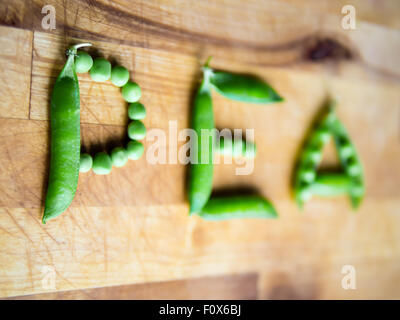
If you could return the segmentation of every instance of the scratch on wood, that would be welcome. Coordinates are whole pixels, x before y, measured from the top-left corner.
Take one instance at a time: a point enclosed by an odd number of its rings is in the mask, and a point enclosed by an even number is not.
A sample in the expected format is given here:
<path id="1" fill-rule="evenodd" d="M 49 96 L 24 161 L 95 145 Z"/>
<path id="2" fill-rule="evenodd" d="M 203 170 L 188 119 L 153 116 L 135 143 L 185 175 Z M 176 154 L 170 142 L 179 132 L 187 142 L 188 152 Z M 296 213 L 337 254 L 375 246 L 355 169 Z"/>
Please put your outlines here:
<path id="1" fill-rule="evenodd" d="M 49 238 L 53 240 L 58 246 L 59 244 L 59 242 L 46 230 L 46 226 L 42 225 L 40 221 L 41 220 L 36 219 L 27 209 L 27 211 L 31 217 L 43 232 L 47 234 Z"/>
<path id="2" fill-rule="evenodd" d="M 34 243 L 33 241 L 28 235 L 22 227 L 22 225 L 21 227 L 13 216 L 12 213 L 11 214 L 7 208 L 5 208 L 5 211 L 10 218 L 11 218 L 13 222 L 18 228 L 27 239 L 32 243 Z"/>

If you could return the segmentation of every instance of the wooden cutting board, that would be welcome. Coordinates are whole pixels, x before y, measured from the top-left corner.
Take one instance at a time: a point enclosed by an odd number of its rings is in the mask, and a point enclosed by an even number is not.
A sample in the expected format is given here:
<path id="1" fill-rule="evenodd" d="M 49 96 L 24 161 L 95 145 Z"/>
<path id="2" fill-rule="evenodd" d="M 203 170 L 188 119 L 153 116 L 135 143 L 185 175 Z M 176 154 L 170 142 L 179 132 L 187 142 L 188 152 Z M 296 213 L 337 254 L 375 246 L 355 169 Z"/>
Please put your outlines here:
<path id="1" fill-rule="evenodd" d="M 136 1 L 121 0 L 115 1 L 7 0 L 0 3 L 0 138 L 0 297 L 47 292 L 248 272 L 257 272 L 259 297 L 354 298 L 400 298 L 400 41 L 399 4 L 396 0 L 379 3 L 360 1 Z M 76 198 L 66 213 L 44 226 L 40 223 L 47 180 L 49 153 L 49 96 L 56 77 L 65 61 L 64 52 L 69 43 L 93 42 L 92 53 L 126 66 L 142 88 L 142 101 L 147 109 L 146 128 L 166 131 L 166 141 L 159 141 L 173 150 L 166 158 L 167 163 L 149 163 L 145 157 L 105 176 L 81 174 Z M 254 128 L 258 152 L 252 175 L 236 176 L 235 170 L 240 164 L 215 166 L 214 189 L 251 187 L 273 201 L 281 217 L 273 221 L 245 220 L 209 222 L 188 215 L 188 205 L 185 195 L 186 165 L 170 163 L 184 143 L 173 138 L 172 125 L 181 130 L 189 126 L 190 100 L 200 75 L 200 65 L 212 55 L 212 67 L 255 74 L 267 81 L 286 98 L 280 105 L 256 106 L 226 100 L 215 93 L 213 97 L 217 128 Z M 353 212 L 346 198 L 312 199 L 301 213 L 294 204 L 290 191 L 290 179 L 298 150 L 313 119 L 328 96 L 338 101 L 337 113 L 349 132 L 363 162 L 367 189 L 365 201 L 358 212 Z M 107 150 L 126 137 L 127 107 L 116 87 L 92 82 L 87 75 L 80 75 L 82 145 L 88 151 Z M 43 30 L 41 8 L 49 3 L 56 8 L 56 30 Z M 350 3 L 356 8 L 356 30 L 343 30 L 341 8 Z M 341 268 L 346 265 L 352 265 L 356 273 L 356 290 L 343 290 Z M 325 151 L 324 166 L 330 166 L 338 162 L 331 146 Z M 145 142 L 147 153 L 154 142 L 150 134 Z M 55 279 L 54 286 L 45 285 L 49 275 Z"/>

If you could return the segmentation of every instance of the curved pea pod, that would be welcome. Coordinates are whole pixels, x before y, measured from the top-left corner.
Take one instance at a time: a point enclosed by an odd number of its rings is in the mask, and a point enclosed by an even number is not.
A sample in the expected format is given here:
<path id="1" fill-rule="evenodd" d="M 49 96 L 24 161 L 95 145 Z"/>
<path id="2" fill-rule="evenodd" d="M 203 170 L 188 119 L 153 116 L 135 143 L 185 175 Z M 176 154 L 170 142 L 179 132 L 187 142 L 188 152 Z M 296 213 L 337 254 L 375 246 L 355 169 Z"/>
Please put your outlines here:
<path id="1" fill-rule="evenodd" d="M 211 71 L 210 81 L 216 91 L 227 98 L 232 100 L 257 104 L 268 104 L 283 101 L 283 98 L 269 85 L 257 77 L 250 75 L 234 74 L 222 71 Z"/>
<path id="2" fill-rule="evenodd" d="M 259 196 L 227 196 L 223 197 L 211 197 L 199 214 L 200 217 L 207 220 L 224 220 L 238 218 L 277 218 L 278 214 L 272 204 L 264 198 Z"/>
<path id="3" fill-rule="evenodd" d="M 213 135 L 209 136 L 207 140 L 202 141 L 202 130 L 206 133 L 214 130 L 214 119 L 210 87 L 207 76 L 205 77 L 196 95 L 194 102 L 194 108 L 192 114 L 192 127 L 195 131 L 197 135 L 197 142 L 192 148 L 193 156 L 190 168 L 189 190 L 188 195 L 190 206 L 190 214 L 199 213 L 210 197 L 212 188 L 213 170 L 213 147 L 215 138 Z"/>
<path id="4" fill-rule="evenodd" d="M 352 179 L 348 175 L 341 173 L 319 173 L 316 179 L 310 187 L 310 191 L 311 191 L 313 195 L 323 196 L 327 197 L 340 195 L 349 193 L 352 188 Z"/>
<path id="5" fill-rule="evenodd" d="M 350 198 L 353 208 L 358 208 L 361 203 L 365 193 L 364 183 L 363 168 L 361 161 L 354 146 L 351 141 L 346 129 L 340 121 L 337 118 L 331 125 L 332 130 L 334 134 L 334 140 L 342 167 L 351 180 L 352 182 L 352 187 L 349 191 Z"/>
<path id="6" fill-rule="evenodd" d="M 354 146 L 351 142 L 346 130 L 340 121 L 336 116 L 334 110 L 334 102 L 330 100 L 328 111 L 320 120 L 317 127 L 311 133 L 301 155 L 295 179 L 295 193 L 297 202 L 300 207 L 313 195 L 328 196 L 333 196 L 345 193 L 349 194 L 353 208 L 357 208 L 360 204 L 363 198 L 365 191 L 362 165 Z M 342 168 L 344 172 L 340 174 L 317 173 L 317 167 L 321 159 L 322 149 L 331 136 L 333 137 Z"/>
<path id="7" fill-rule="evenodd" d="M 313 192 L 311 191 L 311 187 L 318 175 L 317 172 L 317 168 L 322 159 L 322 152 L 324 147 L 327 143 L 332 135 L 331 129 L 329 124 L 336 118 L 332 110 L 329 109 L 329 112 L 325 113 L 322 117 L 311 131 L 301 152 L 298 163 L 295 175 L 294 190 L 296 201 L 299 207 L 302 208 L 304 203 L 312 197 Z"/>
<path id="8" fill-rule="evenodd" d="M 50 122 L 51 128 L 51 148 L 49 180 L 45 202 L 45 207 L 42 222 L 45 223 L 50 219 L 55 218 L 68 208 L 74 197 L 77 188 L 80 165 L 80 106 L 79 85 L 75 69 L 74 59 L 79 47 L 90 45 L 91 44 L 82 44 L 71 47 L 67 51 L 68 58 L 65 65 L 55 82 L 51 98 Z"/>

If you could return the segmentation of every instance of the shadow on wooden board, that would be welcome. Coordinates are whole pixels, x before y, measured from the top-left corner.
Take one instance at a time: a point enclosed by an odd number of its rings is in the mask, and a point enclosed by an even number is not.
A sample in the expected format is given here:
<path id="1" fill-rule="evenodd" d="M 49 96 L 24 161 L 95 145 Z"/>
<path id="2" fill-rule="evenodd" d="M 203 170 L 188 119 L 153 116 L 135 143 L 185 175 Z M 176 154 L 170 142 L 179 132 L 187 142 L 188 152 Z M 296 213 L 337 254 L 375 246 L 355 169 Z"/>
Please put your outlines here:
<path id="1" fill-rule="evenodd" d="M 164 299 L 169 300 L 179 299 L 186 300 L 197 299 L 204 300 L 211 299 L 236 300 L 257 299 L 257 284 L 258 276 L 254 273 L 249 274 L 232 275 L 170 281 L 117 286 L 89 289 L 59 292 L 39 294 L 7 298 L 9 300 L 68 300 L 72 299 L 83 300 L 123 300 L 128 299 L 139 300 L 143 299 L 150 300 Z"/>

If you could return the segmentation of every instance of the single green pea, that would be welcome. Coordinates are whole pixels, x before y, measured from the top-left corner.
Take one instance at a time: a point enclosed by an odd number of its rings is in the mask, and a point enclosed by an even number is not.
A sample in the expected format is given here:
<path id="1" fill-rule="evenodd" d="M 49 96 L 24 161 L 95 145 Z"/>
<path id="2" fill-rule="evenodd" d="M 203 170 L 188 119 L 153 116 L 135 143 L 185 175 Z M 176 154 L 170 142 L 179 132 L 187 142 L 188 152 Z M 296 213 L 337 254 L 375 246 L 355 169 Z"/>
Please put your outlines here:
<path id="1" fill-rule="evenodd" d="M 94 156 L 92 169 L 95 174 L 101 175 L 105 175 L 110 173 L 112 168 L 112 162 L 110 157 L 107 153 L 103 152 L 99 152 Z"/>
<path id="2" fill-rule="evenodd" d="M 303 203 L 309 201 L 312 197 L 312 193 L 310 189 L 305 187 L 298 191 L 298 192 L 297 196 L 301 203 Z"/>
<path id="3" fill-rule="evenodd" d="M 314 181 L 316 177 L 316 173 L 314 169 L 312 168 L 301 168 L 298 172 L 300 179 L 305 182 L 310 183 Z"/>
<path id="4" fill-rule="evenodd" d="M 321 161 L 322 157 L 322 151 L 319 149 L 317 149 L 307 148 L 304 152 L 302 156 L 304 162 L 309 162 L 314 165 L 318 164 Z"/>
<path id="5" fill-rule="evenodd" d="M 119 66 L 115 66 L 112 68 L 111 75 L 111 81 L 115 86 L 120 87 L 124 86 L 129 80 L 129 72 L 125 67 Z"/>
<path id="6" fill-rule="evenodd" d="M 89 171 L 92 167 L 93 161 L 92 157 L 88 154 L 86 153 L 84 153 L 80 155 L 80 167 L 79 171 L 84 173 Z"/>
<path id="7" fill-rule="evenodd" d="M 93 63 L 93 65 L 91 69 L 90 70 L 90 75 L 93 80 L 97 82 L 103 82 L 109 80 L 111 75 L 111 63 L 105 59 L 103 58 L 96 58 Z"/>
<path id="8" fill-rule="evenodd" d="M 340 146 L 339 150 L 339 154 L 342 159 L 347 159 L 352 156 L 354 155 L 354 150 L 351 144 L 347 142 L 347 143 L 344 144 Z"/>
<path id="9" fill-rule="evenodd" d="M 141 97 L 141 89 L 138 84 L 134 82 L 128 81 L 122 88 L 122 95 L 124 99 L 128 102 L 132 103 L 133 102 L 137 102 Z"/>
<path id="10" fill-rule="evenodd" d="M 125 149 L 121 147 L 117 147 L 113 149 L 111 153 L 111 157 L 112 165 L 116 167 L 122 167 L 127 163 L 128 159 L 128 155 Z"/>
<path id="11" fill-rule="evenodd" d="M 128 111 L 128 115 L 131 120 L 141 120 L 145 118 L 146 114 L 146 110 L 143 104 L 139 102 L 134 102 L 129 105 Z"/>
<path id="12" fill-rule="evenodd" d="M 313 132 L 313 135 L 311 139 L 312 143 L 316 145 L 322 144 L 323 145 L 328 142 L 331 136 L 331 134 L 327 128 L 322 127 L 317 129 Z"/>
<path id="13" fill-rule="evenodd" d="M 85 73 L 89 71 L 92 68 L 93 64 L 93 60 L 92 58 L 87 52 L 83 51 L 78 51 L 77 55 L 75 59 L 75 68 L 77 73 Z"/>
<path id="14" fill-rule="evenodd" d="M 142 155 L 144 151 L 144 147 L 142 143 L 138 141 L 134 140 L 133 140 L 129 142 L 128 142 L 126 150 L 127 151 L 127 155 L 130 160 L 139 160 Z"/>
<path id="15" fill-rule="evenodd" d="M 135 140 L 139 140 L 143 139 L 146 135 L 146 129 L 143 123 L 139 120 L 133 120 L 128 126 L 128 135 L 130 139 Z"/>
<path id="16" fill-rule="evenodd" d="M 357 160 L 353 158 L 350 158 L 347 165 L 346 170 L 349 175 L 355 177 L 353 176 L 358 176 L 361 172 L 361 167 Z"/>

